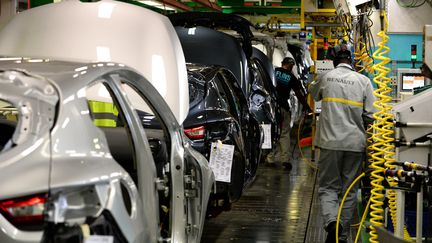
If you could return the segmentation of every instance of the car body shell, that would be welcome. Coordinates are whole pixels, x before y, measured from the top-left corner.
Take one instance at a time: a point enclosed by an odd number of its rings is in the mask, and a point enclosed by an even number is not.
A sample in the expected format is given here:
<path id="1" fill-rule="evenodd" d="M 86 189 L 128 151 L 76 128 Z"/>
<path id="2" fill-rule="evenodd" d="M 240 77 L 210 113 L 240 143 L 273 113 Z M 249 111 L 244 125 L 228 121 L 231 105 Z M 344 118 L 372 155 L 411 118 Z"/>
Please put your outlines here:
<path id="1" fill-rule="evenodd" d="M 257 70 L 258 75 L 260 75 L 256 87 L 257 92 L 261 93 L 266 100 L 262 104 L 264 107 L 264 109 L 257 110 L 257 112 L 261 111 L 262 115 L 267 116 L 267 124 L 272 124 L 272 140 L 274 144 L 279 140 L 281 131 L 280 125 L 281 123 L 281 109 L 277 102 L 276 82 L 274 69 L 273 65 L 268 57 L 261 51 L 253 46 L 253 53 L 251 58 L 256 64 Z M 265 118 L 260 119 L 265 121 Z"/>
<path id="2" fill-rule="evenodd" d="M 189 56 L 194 51 L 185 51 L 185 55 L 188 62 L 208 64 L 214 64 L 226 66 L 234 73 L 240 82 L 245 93 L 249 100 L 249 106 L 252 113 L 259 124 L 272 124 L 276 122 L 274 116 L 274 107 L 269 103 L 268 94 L 259 88 L 258 71 L 254 66 L 252 41 L 253 35 L 251 30 L 252 24 L 247 20 L 242 17 L 232 14 L 192 12 L 194 13 L 179 13 L 168 15 L 174 26 L 180 26 L 185 28 L 189 28 L 185 36 L 185 29 L 175 28 L 181 40 L 183 49 L 190 49 L 190 43 L 199 39 L 203 41 L 195 47 L 200 51 L 196 51 L 194 57 L 199 56 L 205 49 L 205 54 L 210 56 L 203 62 L 196 59 Z M 222 28 L 224 32 L 227 29 L 236 31 L 240 38 L 235 39 L 238 43 L 239 47 L 235 47 L 235 45 L 230 43 L 230 39 L 220 34 L 213 33 L 204 29 L 196 29 L 200 27 L 205 27 L 218 30 Z M 239 75 L 236 70 L 239 60 L 245 75 Z M 241 58 L 234 57 L 231 61 L 227 56 L 232 54 L 237 56 L 240 51 Z M 195 35 L 201 36 L 196 38 L 188 32 L 192 27 L 195 31 Z M 215 52 L 216 50 L 220 53 L 212 55 L 208 52 Z M 223 48 L 219 43 L 224 43 Z M 219 45 L 219 49 L 214 47 Z M 223 62 L 219 61 L 224 58 Z M 213 48 L 213 51 L 208 50 Z M 220 50 L 225 49 L 225 52 Z M 261 96 L 266 94 L 266 97 Z"/>
<path id="3" fill-rule="evenodd" d="M 17 130 L 12 138 L 16 146 L 1 153 L 1 175 L 0 200 L 38 193 L 48 193 L 52 195 L 69 193 L 76 188 L 93 187 L 98 193 L 97 199 L 101 202 L 100 210 L 94 214 L 100 214 L 103 209 L 112 215 L 128 242 L 157 242 L 160 238 L 158 213 L 160 209 L 157 187 L 155 183 L 158 179 L 155 166 L 146 133 L 130 99 L 125 96 L 115 77 L 120 76 L 131 82 L 146 98 L 150 104 L 157 104 L 157 112 L 169 135 L 171 151 L 169 158 L 170 175 L 169 179 L 170 207 L 170 233 L 169 237 L 172 242 L 199 242 L 205 217 L 205 210 L 214 181 L 214 177 L 206 159 L 184 142 L 182 130 L 169 108 L 150 82 L 133 70 L 121 64 L 109 63 L 78 63 L 49 61 L 40 63 L 32 63 L 32 59 L 26 60 L 22 59 L 19 64 L 14 61 L 0 62 L 1 78 L 0 99 L 5 100 L 16 106 L 20 114 Z M 138 184 L 135 184 L 131 177 L 113 157 L 104 132 L 92 123 L 87 102 L 83 94 L 84 88 L 93 82 L 105 78 L 125 114 L 134 145 L 140 149 L 134 151 L 137 162 Z M 42 231 L 33 232 L 18 230 L 0 214 L 0 242 L 41 242 Z M 187 185 L 185 178 L 189 170 L 194 170 L 196 174 L 198 197 L 186 197 Z M 125 207 L 120 188 L 122 184 L 127 188 L 132 202 L 130 214 Z M 195 225 L 194 232 L 185 233 L 188 224 Z M 87 72 L 82 74 L 83 66 Z"/>
<path id="4" fill-rule="evenodd" d="M 1 153 L 2 182 L 0 199 L 19 197 L 28 193 L 49 192 L 54 206 L 47 208 L 50 222 L 64 221 L 68 218 L 57 213 L 56 199 L 68 199 L 68 195 L 92 188 L 98 194 L 91 197 L 92 202 L 101 201 L 99 210 L 89 211 L 90 216 L 100 215 L 102 210 L 107 210 L 114 217 L 128 242 L 155 242 L 161 240 L 176 242 L 199 242 L 209 192 L 215 180 L 205 158 L 184 142 L 184 136 L 180 125 L 188 111 L 188 92 L 186 68 L 181 46 L 172 26 L 166 17 L 146 9 L 117 1 L 104 1 L 85 3 L 77 1 L 69 1 L 46 5 L 23 12 L 13 18 L 0 32 L 0 55 L 12 57 L 2 59 L 11 61 L 0 63 L 3 73 L 17 72 L 13 75 L 3 77 L 0 90 L 0 98 L 13 104 L 20 112 L 21 116 L 17 125 L 16 147 Z M 134 144 L 143 148 L 134 155 L 139 162 L 137 185 L 113 157 L 105 134 L 93 125 L 88 113 L 89 108 L 82 98 L 82 88 L 104 75 L 106 83 L 112 90 L 124 112 Z M 169 171 L 169 184 L 164 183 L 165 178 L 159 178 L 151 155 L 151 149 L 139 119 L 134 112 L 134 102 L 125 97 L 115 75 L 124 77 L 138 87 L 146 99 L 157 106 L 156 110 L 164 124 L 170 138 Z M 19 230 L 0 215 L 0 242 L 39 242 L 43 233 Z M 38 104 L 44 100 L 40 97 L 33 100 L 26 95 L 33 90 L 42 95 L 45 85 L 55 90 L 57 97 L 56 105 L 48 104 L 51 113 L 38 112 L 28 113 L 25 107 L 44 108 Z M 161 239 L 159 228 L 159 214 L 158 194 L 169 192 L 169 232 L 166 239 Z M 128 217 L 120 195 L 122 185 L 127 187 L 132 199 L 137 201 L 130 208 L 132 216 Z M 8 86 L 10 90 L 19 89 L 35 81 L 35 86 L 13 96 L 4 87 Z M 25 114 L 30 114 L 31 127 L 24 127 Z M 21 84 L 11 79 L 19 75 Z M 25 128 L 29 136 L 20 135 Z M 45 113 L 52 116 L 42 121 Z M 94 155 L 95 145 L 100 151 Z M 72 211 L 65 207 L 66 212 Z"/>
<path id="5" fill-rule="evenodd" d="M 249 113 L 247 100 L 240 87 L 237 83 L 233 74 L 227 69 L 223 67 L 214 65 L 208 65 L 188 64 L 189 79 L 191 100 L 189 113 L 184 123 L 185 129 L 204 126 L 205 130 L 205 134 L 203 138 L 199 139 L 192 139 L 191 145 L 202 153 L 208 159 L 210 159 L 211 143 L 218 142 L 234 145 L 236 151 L 234 155 L 231 173 L 231 180 L 229 183 L 223 182 L 218 182 L 217 193 L 219 194 L 217 199 L 229 199 L 230 202 L 238 200 L 242 193 L 243 187 L 250 183 L 253 178 L 251 175 L 253 169 L 250 164 L 245 163 L 245 159 L 248 155 L 248 126 Z"/>
<path id="6" fill-rule="evenodd" d="M 251 169 L 250 173 L 247 177 L 255 177 L 261 154 L 261 146 L 263 139 L 263 135 L 259 126 L 261 123 L 252 111 L 255 111 L 250 107 L 254 105 L 250 101 L 252 89 L 252 79 L 254 79 L 253 73 L 251 69 L 249 61 L 240 44 L 234 37 L 218 31 L 208 28 L 199 26 L 191 28 L 187 28 L 176 26 L 175 28 L 181 42 L 185 56 L 187 62 L 206 65 L 216 65 L 221 66 L 227 69 L 233 74 L 236 80 L 231 82 L 236 82 L 240 86 L 244 96 L 247 97 L 249 110 L 250 114 L 248 118 L 248 128 L 242 128 L 248 130 L 248 138 L 246 143 L 247 151 L 246 164 L 250 164 Z"/>

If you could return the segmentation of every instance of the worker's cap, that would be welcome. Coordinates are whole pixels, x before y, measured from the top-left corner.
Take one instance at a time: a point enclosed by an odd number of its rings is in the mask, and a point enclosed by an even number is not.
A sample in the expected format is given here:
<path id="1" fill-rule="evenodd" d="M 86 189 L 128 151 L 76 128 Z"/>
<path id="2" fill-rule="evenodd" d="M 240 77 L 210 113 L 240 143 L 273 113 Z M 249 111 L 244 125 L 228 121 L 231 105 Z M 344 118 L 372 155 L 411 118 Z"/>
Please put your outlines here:
<path id="1" fill-rule="evenodd" d="M 282 64 L 291 64 L 295 65 L 295 60 L 291 57 L 285 57 L 282 62 Z"/>

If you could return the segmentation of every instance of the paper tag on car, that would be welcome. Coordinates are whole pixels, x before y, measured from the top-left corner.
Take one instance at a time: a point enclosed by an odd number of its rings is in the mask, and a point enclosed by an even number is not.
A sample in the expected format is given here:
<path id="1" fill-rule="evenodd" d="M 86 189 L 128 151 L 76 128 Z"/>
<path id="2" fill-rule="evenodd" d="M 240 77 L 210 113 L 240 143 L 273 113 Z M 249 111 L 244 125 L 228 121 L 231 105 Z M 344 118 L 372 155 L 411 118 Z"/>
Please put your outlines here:
<path id="1" fill-rule="evenodd" d="M 215 181 L 227 182 L 229 183 L 231 179 L 231 172 L 233 159 L 234 151 L 235 146 L 233 145 L 222 144 L 221 142 L 215 142 L 211 144 L 211 148 L 209 164 L 215 176 Z"/>
<path id="2" fill-rule="evenodd" d="M 113 236 L 95 235 L 91 235 L 86 239 L 85 239 L 84 243 L 113 243 L 114 241 L 114 240 Z"/>
<path id="3" fill-rule="evenodd" d="M 271 124 L 262 124 L 260 125 L 264 134 L 264 140 L 261 146 L 262 149 L 271 149 L 272 147 L 271 129 Z"/>

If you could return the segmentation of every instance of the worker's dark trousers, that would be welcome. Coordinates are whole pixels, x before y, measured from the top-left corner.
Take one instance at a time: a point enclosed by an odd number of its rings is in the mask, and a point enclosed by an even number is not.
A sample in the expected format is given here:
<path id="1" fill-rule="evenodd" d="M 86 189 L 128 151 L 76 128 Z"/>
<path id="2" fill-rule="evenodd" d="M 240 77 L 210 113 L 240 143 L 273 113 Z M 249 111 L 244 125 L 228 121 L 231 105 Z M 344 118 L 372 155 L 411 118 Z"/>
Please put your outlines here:
<path id="1" fill-rule="evenodd" d="M 321 149 L 318 163 L 319 171 L 319 188 L 318 190 L 322 215 L 326 227 L 331 221 L 336 221 L 338 212 L 339 205 L 347 189 L 355 178 L 358 176 L 361 170 L 361 164 L 365 155 L 361 152 L 356 152 L 333 150 Z M 349 236 L 351 220 L 354 212 L 356 201 L 356 194 L 358 186 L 358 182 L 350 192 L 347 197 L 344 204 L 341 216 L 341 224 L 343 228 L 343 233 L 342 231 L 338 239 L 348 240 Z"/>

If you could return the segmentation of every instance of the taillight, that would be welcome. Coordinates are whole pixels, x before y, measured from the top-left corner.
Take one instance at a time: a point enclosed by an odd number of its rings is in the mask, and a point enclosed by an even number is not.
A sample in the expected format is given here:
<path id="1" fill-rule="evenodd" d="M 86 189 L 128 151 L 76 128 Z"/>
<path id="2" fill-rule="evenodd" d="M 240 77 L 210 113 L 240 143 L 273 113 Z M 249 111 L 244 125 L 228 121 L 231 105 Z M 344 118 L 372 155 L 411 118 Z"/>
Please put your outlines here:
<path id="1" fill-rule="evenodd" d="M 199 126 L 199 127 L 187 129 L 184 129 L 185 134 L 191 139 L 200 139 L 204 138 L 205 134 L 205 127 L 203 126 Z"/>
<path id="2" fill-rule="evenodd" d="M 47 195 L 45 194 L 41 194 L 37 195 L 34 195 L 0 201 L 0 213 L 6 218 L 15 226 L 20 229 L 27 230 L 37 230 L 41 229 L 44 222 L 44 212 Z"/>

